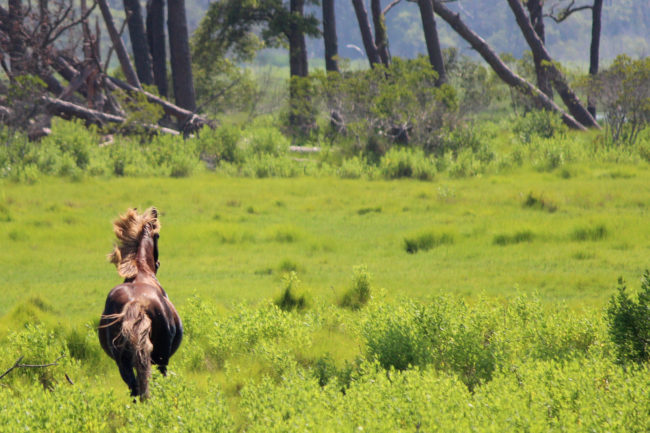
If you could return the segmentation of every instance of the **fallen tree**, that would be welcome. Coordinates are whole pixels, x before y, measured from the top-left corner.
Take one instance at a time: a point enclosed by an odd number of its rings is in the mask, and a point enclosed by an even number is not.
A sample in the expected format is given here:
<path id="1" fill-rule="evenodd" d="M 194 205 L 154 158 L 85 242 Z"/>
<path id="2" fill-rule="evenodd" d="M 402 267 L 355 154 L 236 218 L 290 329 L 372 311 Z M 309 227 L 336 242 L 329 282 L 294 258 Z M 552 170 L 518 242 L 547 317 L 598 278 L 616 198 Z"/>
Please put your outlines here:
<path id="1" fill-rule="evenodd" d="M 534 85 L 512 71 L 490 47 L 484 39 L 470 29 L 462 20 L 459 14 L 454 12 L 448 8 L 438 0 L 434 0 L 433 3 L 435 13 L 448 23 L 451 27 L 477 51 L 492 68 L 502 81 L 516 89 L 523 94 L 532 98 L 537 104 L 545 109 L 559 114 L 565 124 L 574 129 L 582 130 L 586 130 L 585 126 L 571 115 L 565 111 Z"/>
<path id="2" fill-rule="evenodd" d="M 4 123 L 15 122 L 19 129 L 25 128 L 39 116 L 59 116 L 67 119 L 76 118 L 110 129 L 114 127 L 124 133 L 129 133 L 131 129 L 127 126 L 128 111 L 123 102 L 143 100 L 161 107 L 165 115 L 165 127 L 151 123 L 135 124 L 134 131 L 143 129 L 153 133 L 189 134 L 205 126 L 212 126 L 208 119 L 142 89 L 139 81 L 130 63 L 120 34 L 115 27 L 106 0 L 98 0 L 89 8 L 82 0 L 80 11 L 76 11 L 70 2 L 65 0 L 53 0 L 39 3 L 39 8 L 35 11 L 30 7 L 23 7 L 21 0 L 13 0 L 9 9 L 0 6 L 0 64 L 15 91 L 0 88 L 0 105 L 6 106 L 0 116 Z M 100 31 L 99 20 L 95 24 L 95 31 L 91 32 L 88 20 L 90 13 L 98 3 L 112 42 L 111 50 L 116 50 L 123 72 L 129 84 L 108 75 L 100 57 Z M 15 95 L 26 95 L 34 109 L 26 110 L 14 109 L 13 99 L 20 97 Z M 50 132 L 46 126 L 33 137 L 38 137 Z M 69 40 L 64 44 L 56 43 L 64 33 Z M 33 80 L 20 77 L 37 77 L 44 83 L 43 87 Z M 11 53 L 10 62 L 5 61 L 4 53 Z M 74 40 L 76 33 L 81 35 L 79 40 Z M 71 32 L 78 28 L 81 32 Z"/>

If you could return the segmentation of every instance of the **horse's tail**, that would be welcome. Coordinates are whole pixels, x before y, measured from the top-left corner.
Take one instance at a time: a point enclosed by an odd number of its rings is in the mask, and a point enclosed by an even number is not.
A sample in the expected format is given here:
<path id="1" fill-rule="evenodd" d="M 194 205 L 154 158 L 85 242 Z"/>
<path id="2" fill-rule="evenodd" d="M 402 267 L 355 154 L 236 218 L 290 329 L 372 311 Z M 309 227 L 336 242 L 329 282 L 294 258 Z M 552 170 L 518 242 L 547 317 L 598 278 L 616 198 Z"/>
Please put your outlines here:
<path id="1" fill-rule="evenodd" d="M 106 318 L 115 320 L 108 325 L 121 321 L 121 333 L 122 341 L 133 351 L 133 362 L 137 375 L 138 389 L 141 400 L 148 398 L 149 394 L 148 384 L 151 373 L 151 353 L 153 349 L 153 345 L 150 339 L 152 322 L 147 314 L 143 305 L 136 300 L 132 300 L 125 305 L 121 313 L 103 316 Z"/>

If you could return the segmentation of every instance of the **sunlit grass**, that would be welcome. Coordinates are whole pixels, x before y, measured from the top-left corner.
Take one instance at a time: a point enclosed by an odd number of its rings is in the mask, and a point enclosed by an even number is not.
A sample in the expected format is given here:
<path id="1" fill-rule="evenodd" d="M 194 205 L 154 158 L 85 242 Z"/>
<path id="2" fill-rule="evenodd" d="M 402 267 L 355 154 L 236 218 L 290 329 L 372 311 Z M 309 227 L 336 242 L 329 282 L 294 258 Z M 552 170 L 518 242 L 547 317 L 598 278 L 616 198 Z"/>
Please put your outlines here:
<path id="1" fill-rule="evenodd" d="M 565 179 L 557 173 L 527 171 L 465 179 L 440 179 L 433 182 L 344 180 L 331 178 L 263 179 L 226 178 L 206 173 L 187 179 L 88 179 L 81 183 L 47 178 L 31 186 L 3 182 L 0 202 L 3 216 L 0 220 L 0 269 L 3 291 L 0 315 L 6 314 L 15 305 L 34 295 L 44 299 L 63 320 L 89 320 L 100 313 L 107 291 L 119 281 L 115 270 L 104 260 L 113 243 L 111 220 L 132 205 L 142 209 L 155 204 L 161 211 L 160 269 L 159 277 L 175 303 L 182 305 L 191 294 L 198 294 L 227 305 L 238 302 L 255 303 L 271 299 L 282 289 L 281 275 L 294 270 L 316 299 L 335 303 L 336 293 L 348 287 L 354 265 L 367 265 L 375 286 L 385 288 L 392 298 L 406 296 L 424 299 L 444 292 L 471 298 L 479 294 L 500 297 L 536 292 L 547 302 L 567 301 L 571 306 L 603 306 L 619 276 L 634 281 L 648 265 L 650 173 L 638 167 L 603 166 L 596 168 L 580 167 L 578 175 Z M 429 249 L 423 248 L 416 254 L 407 254 L 405 239 L 429 235 L 434 242 Z"/>

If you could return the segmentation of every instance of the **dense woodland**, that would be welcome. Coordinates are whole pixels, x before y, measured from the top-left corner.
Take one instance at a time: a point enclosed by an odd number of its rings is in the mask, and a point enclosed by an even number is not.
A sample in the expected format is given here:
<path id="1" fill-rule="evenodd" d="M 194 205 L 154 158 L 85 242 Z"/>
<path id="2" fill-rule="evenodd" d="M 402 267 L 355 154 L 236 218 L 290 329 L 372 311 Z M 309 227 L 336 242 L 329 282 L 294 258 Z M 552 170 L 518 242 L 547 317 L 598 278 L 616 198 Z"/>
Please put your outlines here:
<path id="1" fill-rule="evenodd" d="M 520 96 L 526 112 L 532 108 L 552 112 L 572 129 L 599 128 L 595 105 L 607 106 L 602 88 L 615 86 L 612 76 L 622 71 L 598 75 L 603 57 L 612 59 L 611 41 L 618 45 L 617 53 L 644 54 L 647 42 L 645 33 L 647 7 L 636 3 L 577 2 L 505 1 L 496 9 L 477 2 L 399 1 L 344 2 L 295 0 L 287 3 L 275 0 L 256 2 L 219 1 L 209 4 L 201 14 L 196 11 L 200 4 L 193 4 L 189 14 L 184 1 L 124 2 L 122 6 L 102 0 L 95 2 L 42 1 L 37 5 L 14 0 L 0 7 L 4 80 L 2 113 L 6 123 L 24 130 L 30 125 L 34 138 L 47 133 L 50 116 L 75 117 L 103 127 L 112 124 L 124 127 L 134 110 L 147 112 L 136 127 L 150 131 L 191 133 L 210 123 L 209 114 L 247 112 L 252 116 L 263 99 L 279 102 L 277 95 L 269 95 L 267 82 L 244 67 L 264 48 L 288 48 L 288 105 L 277 104 L 270 110 L 285 109 L 288 134 L 301 141 L 326 128 L 344 137 L 350 124 L 357 124 L 359 96 L 354 94 L 355 80 L 377 90 L 382 102 L 368 101 L 372 106 L 384 106 L 383 120 L 364 115 L 367 126 L 393 143 L 414 144 L 410 136 L 437 134 L 443 127 L 453 131 L 462 121 L 457 111 L 486 111 L 501 98 L 496 92 L 489 93 L 490 81 L 500 81 Z M 383 84 L 407 94 L 414 106 L 381 95 Z M 443 104 L 437 110 L 460 121 L 453 124 L 416 111 L 431 111 L 434 103 L 428 97 Z M 349 58 L 357 58 L 363 53 L 369 67 L 365 72 L 351 73 Z M 481 91 L 484 107 L 472 107 L 458 95 Z M 164 109 L 164 117 L 140 108 L 138 101 Z M 589 70 L 565 69 L 558 61 L 564 58 Z M 310 66 L 318 55 L 324 57 L 325 74 Z M 319 124 L 318 116 L 329 112 L 330 128 Z M 428 58 L 431 67 L 420 67 L 417 58 Z M 431 150 L 431 146 L 420 141 L 415 145 Z M 467 45 L 472 47 L 473 56 L 467 56 Z M 642 76 L 633 78 L 643 84 Z M 196 24 L 197 13 L 203 17 Z"/>

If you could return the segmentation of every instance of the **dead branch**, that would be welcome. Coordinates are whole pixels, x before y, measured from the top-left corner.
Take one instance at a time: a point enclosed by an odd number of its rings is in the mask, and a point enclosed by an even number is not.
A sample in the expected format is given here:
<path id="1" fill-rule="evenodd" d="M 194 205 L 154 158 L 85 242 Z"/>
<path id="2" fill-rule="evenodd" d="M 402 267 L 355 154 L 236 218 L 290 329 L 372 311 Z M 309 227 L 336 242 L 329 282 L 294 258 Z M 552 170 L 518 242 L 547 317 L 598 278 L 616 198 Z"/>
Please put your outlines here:
<path id="1" fill-rule="evenodd" d="M 544 15 L 545 16 L 550 18 L 557 23 L 561 23 L 562 22 L 575 12 L 589 9 L 593 9 L 593 5 L 585 5 L 574 8 L 575 0 L 571 0 L 570 4 L 564 8 L 561 8 L 556 15 L 555 10 L 557 4 L 552 5 L 549 13 Z"/>
<path id="2" fill-rule="evenodd" d="M 88 108 L 63 100 L 46 96 L 42 96 L 42 100 L 46 106 L 48 113 L 65 119 L 69 119 L 73 117 L 85 120 L 87 123 L 103 126 L 110 124 L 125 125 L 127 120 L 125 117 L 119 116 Z M 179 131 L 169 128 L 161 127 L 157 125 L 145 124 L 137 124 L 136 126 L 141 127 L 150 132 L 155 133 L 165 133 L 175 135 L 180 135 Z"/>
<path id="3" fill-rule="evenodd" d="M 395 6 L 401 2 L 401 0 L 394 0 L 383 9 L 382 14 L 385 15 Z"/>
<path id="4" fill-rule="evenodd" d="M 8 375 L 12 371 L 19 368 L 43 368 L 58 365 L 59 360 L 65 357 L 65 355 L 62 355 L 53 362 L 46 364 L 22 364 L 21 362 L 25 356 L 20 356 L 11 367 L 7 370 L 0 376 L 0 380 L 1 379 Z"/>
<path id="5" fill-rule="evenodd" d="M 97 0 L 109 34 L 122 69 L 130 85 L 140 89 L 142 88 L 141 84 L 130 62 L 126 48 L 116 29 L 109 7 L 106 0 Z"/>
<path id="6" fill-rule="evenodd" d="M 182 129 L 183 131 L 200 129 L 202 127 L 210 124 L 209 120 L 186 109 L 180 107 L 143 90 L 139 89 L 113 77 L 108 76 L 107 79 L 116 86 L 124 90 L 131 92 L 138 92 L 144 95 L 149 102 L 161 105 L 166 114 L 174 116 L 178 119 L 178 123 L 184 126 Z"/>

